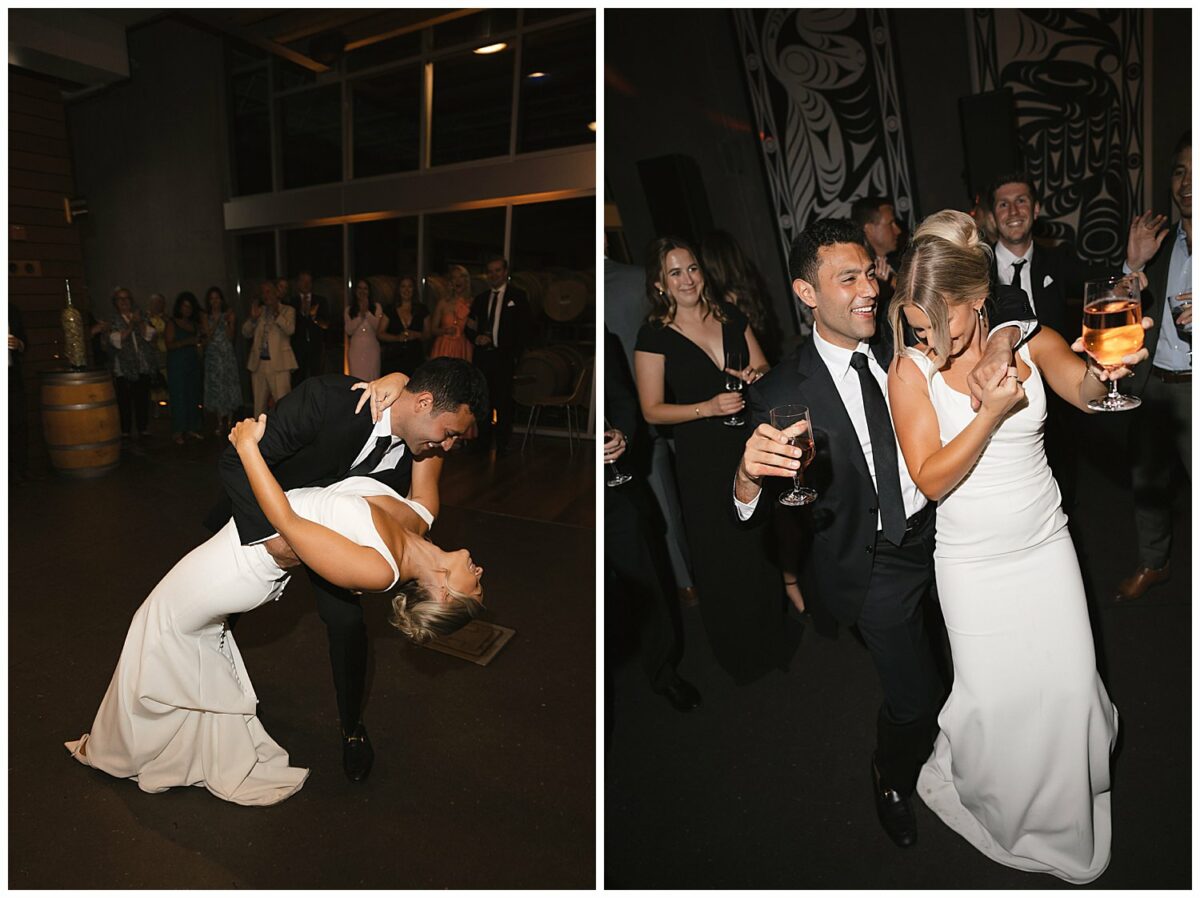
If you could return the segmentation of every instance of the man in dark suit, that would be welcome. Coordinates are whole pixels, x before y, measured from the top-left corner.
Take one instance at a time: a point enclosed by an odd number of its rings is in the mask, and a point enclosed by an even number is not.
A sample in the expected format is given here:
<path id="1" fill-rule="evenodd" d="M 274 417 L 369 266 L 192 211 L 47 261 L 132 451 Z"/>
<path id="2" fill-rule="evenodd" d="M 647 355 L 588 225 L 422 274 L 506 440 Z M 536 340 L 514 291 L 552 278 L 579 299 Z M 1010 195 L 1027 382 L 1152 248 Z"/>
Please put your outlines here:
<path id="1" fill-rule="evenodd" d="M 886 832 L 901 848 L 914 844 L 917 836 L 910 800 L 920 768 L 930 754 L 936 732 L 936 715 L 944 694 L 923 622 L 922 601 L 933 585 L 934 508 L 914 485 L 900 454 L 886 403 L 886 372 L 893 353 L 890 333 L 877 333 L 877 294 L 873 260 L 864 246 L 862 231 L 849 221 L 823 220 L 810 225 L 793 243 L 788 263 L 795 293 L 815 314 L 814 337 L 747 390 L 747 408 L 755 428 L 734 477 L 734 503 L 739 517 L 757 526 L 770 519 L 777 494 L 800 463 L 800 451 L 768 423 L 770 408 L 795 402 L 809 407 L 817 451 L 804 479 L 819 497 L 799 513 L 805 533 L 800 574 L 805 595 L 814 594 L 837 620 L 857 627 L 875 663 L 884 692 L 872 765 L 872 781 L 877 813 Z M 993 305 L 991 321 L 1006 322 L 993 331 L 984 358 L 971 377 L 976 382 L 1011 364 L 1014 345 L 1034 328 L 1024 296 L 1005 290 Z"/>
<path id="2" fill-rule="evenodd" d="M 1147 213 L 1134 219 L 1127 248 L 1127 270 L 1145 271 L 1149 283 L 1143 294 L 1143 312 L 1155 322 L 1144 337 L 1150 358 L 1135 370 L 1128 392 L 1140 397 L 1143 405 L 1130 413 L 1132 479 L 1139 557 L 1137 570 L 1117 586 L 1118 601 L 1138 600 L 1150 587 L 1169 579 L 1173 531 L 1172 500 L 1177 491 L 1172 489 L 1176 457 L 1191 480 L 1191 307 L 1181 308 L 1177 297 L 1184 293 L 1190 300 L 1192 241 L 1191 202 L 1191 131 L 1181 137 L 1175 148 L 1171 180 L 1172 201 L 1181 217 L 1178 226 L 1165 228 L 1165 217 Z"/>
<path id="3" fill-rule="evenodd" d="M 433 519 L 438 511 L 438 480 L 444 455 L 488 408 L 486 386 L 479 372 L 463 360 L 440 358 L 425 363 L 409 378 L 394 373 L 373 383 L 372 409 L 380 415 L 374 425 L 370 414 L 355 411 L 363 395 L 350 389 L 355 379 L 341 374 L 311 378 L 282 399 L 270 415 L 259 449 L 283 489 L 328 485 L 354 475 L 372 476 L 426 508 Z M 327 627 L 343 743 L 343 762 L 346 775 L 354 782 L 367 778 L 374 755 L 361 718 L 366 676 L 367 638 L 359 598 L 309 572 L 320 614 Z M 243 545 L 263 543 L 282 568 L 299 564 L 287 543 L 272 528 L 256 502 L 236 450 L 228 446 L 218 464 L 227 499 L 212 512 L 205 523 L 215 531 L 233 515 Z"/>
<path id="4" fill-rule="evenodd" d="M 866 196 L 855 201 L 851 207 L 851 220 L 863 230 L 868 248 L 873 257 L 876 270 L 875 276 L 879 290 L 879 302 L 885 309 L 894 292 L 896 272 L 892 265 L 903 231 L 895 216 L 895 206 L 890 198 L 879 196 Z"/>
<path id="5" fill-rule="evenodd" d="M 497 456 L 506 455 L 513 428 L 513 376 L 518 362 L 525 349 L 530 321 L 528 300 L 524 291 L 508 282 L 508 262 L 503 256 L 495 255 L 487 259 L 485 271 L 490 290 L 481 292 L 474 300 L 466 332 L 475 345 L 474 362 L 485 375 L 495 415 L 494 426 L 490 415 L 479 422 L 479 446 L 484 452 L 494 431 Z"/>
<path id="6" fill-rule="evenodd" d="M 295 310 L 295 329 L 291 338 L 291 343 L 298 367 L 293 373 L 293 387 L 308 377 L 323 374 L 323 351 L 325 334 L 330 325 L 326 298 L 312 293 L 312 274 L 307 271 L 301 271 L 297 279 L 297 293 L 284 301 Z"/>
<path id="7" fill-rule="evenodd" d="M 683 631 L 678 603 L 674 599 L 674 584 L 670 578 L 662 520 L 644 480 L 650 468 L 646 429 L 640 415 L 636 391 L 619 338 L 605 329 L 605 437 L 605 461 L 619 462 L 621 472 L 632 476 L 628 482 L 604 490 L 605 633 L 610 647 L 637 625 L 641 663 L 653 690 L 664 696 L 675 709 L 684 712 L 695 709 L 702 702 L 697 689 L 678 675 L 677 666 L 683 653 Z M 605 726 L 612 727 L 611 703 Z M 605 665 L 607 675 L 612 675 L 612 660 Z"/>

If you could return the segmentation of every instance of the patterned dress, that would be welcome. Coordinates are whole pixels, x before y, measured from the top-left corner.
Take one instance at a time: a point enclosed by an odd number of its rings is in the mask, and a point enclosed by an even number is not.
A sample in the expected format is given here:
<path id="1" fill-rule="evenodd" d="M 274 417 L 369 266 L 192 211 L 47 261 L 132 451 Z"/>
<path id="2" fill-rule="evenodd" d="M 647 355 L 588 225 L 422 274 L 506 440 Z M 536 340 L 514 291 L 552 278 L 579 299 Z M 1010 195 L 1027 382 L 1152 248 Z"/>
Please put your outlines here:
<path id="1" fill-rule="evenodd" d="M 218 315 L 208 319 L 210 338 L 205 350 L 203 400 L 205 408 L 220 417 L 232 416 L 243 404 L 243 397 L 235 351 L 222 318 Z"/>

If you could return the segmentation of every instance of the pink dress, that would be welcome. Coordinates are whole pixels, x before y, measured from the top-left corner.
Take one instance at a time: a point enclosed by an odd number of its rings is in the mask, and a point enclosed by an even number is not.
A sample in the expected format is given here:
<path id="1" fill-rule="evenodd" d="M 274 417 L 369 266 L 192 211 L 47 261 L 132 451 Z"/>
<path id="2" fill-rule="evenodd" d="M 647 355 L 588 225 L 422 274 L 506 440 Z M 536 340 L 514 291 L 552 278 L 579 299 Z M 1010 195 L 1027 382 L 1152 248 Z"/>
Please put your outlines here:
<path id="1" fill-rule="evenodd" d="M 378 336 L 378 327 L 383 314 L 381 305 L 376 304 L 373 311 L 352 318 L 349 307 L 344 312 L 345 331 L 349 339 L 349 374 L 354 377 L 366 381 L 377 379 L 380 375 L 381 348 Z"/>
<path id="2" fill-rule="evenodd" d="M 451 310 L 443 314 L 436 326 L 443 329 L 453 327 L 455 330 L 453 335 L 439 335 L 434 342 L 430 354 L 431 358 L 443 357 L 460 358 L 471 361 L 473 357 L 473 346 L 464 333 L 466 321 L 470 314 L 470 304 L 460 297 L 454 303 Z"/>

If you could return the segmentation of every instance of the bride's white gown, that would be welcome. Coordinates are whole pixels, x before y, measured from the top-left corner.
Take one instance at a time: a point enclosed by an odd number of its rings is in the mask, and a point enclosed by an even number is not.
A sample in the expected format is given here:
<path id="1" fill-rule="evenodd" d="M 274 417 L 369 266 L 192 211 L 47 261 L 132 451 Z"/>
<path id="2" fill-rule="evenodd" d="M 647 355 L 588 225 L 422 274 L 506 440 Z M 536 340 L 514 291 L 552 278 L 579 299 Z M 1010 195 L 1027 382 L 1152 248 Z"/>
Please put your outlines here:
<path id="1" fill-rule="evenodd" d="M 936 582 L 953 656 L 954 689 L 939 716 L 940 734 L 918 780 L 917 793 L 943 821 L 991 859 L 1019 870 L 1050 873 L 1075 884 L 1093 881 L 1106 869 L 1111 852 L 1110 755 L 1117 734 L 1117 713 L 1096 670 L 1093 640 L 1078 562 L 1057 487 L 1045 458 L 1042 441 L 1047 386 L 1024 348 L 1020 351 L 1032 374 L 1023 385 L 1029 402 L 1002 422 L 968 476 L 937 506 Z M 953 390 L 935 373 L 929 387 L 944 446 L 974 418 L 968 396 Z M 917 361 L 927 373 L 933 364 L 923 357 Z"/>
<path id="2" fill-rule="evenodd" d="M 226 800 L 245 805 L 271 805 L 301 789 L 309 770 L 289 765 L 288 754 L 266 732 L 256 716 L 257 698 L 235 641 L 225 624 L 229 614 L 248 611 L 280 596 L 290 576 L 276 565 L 264 546 L 241 546 L 233 520 L 211 538 L 184 557 L 159 583 L 134 615 L 117 666 L 89 734 L 65 746 L 82 762 L 116 776 L 135 779 L 142 791 L 159 792 L 174 786 L 197 785 Z M 377 480 L 356 476 L 324 488 L 304 488 L 287 491 L 288 501 L 299 515 L 322 524 L 361 545 L 378 549 L 399 579 L 396 562 L 376 530 L 365 495 L 387 495 L 407 501 Z M 409 504 L 430 523 L 426 509 Z"/>

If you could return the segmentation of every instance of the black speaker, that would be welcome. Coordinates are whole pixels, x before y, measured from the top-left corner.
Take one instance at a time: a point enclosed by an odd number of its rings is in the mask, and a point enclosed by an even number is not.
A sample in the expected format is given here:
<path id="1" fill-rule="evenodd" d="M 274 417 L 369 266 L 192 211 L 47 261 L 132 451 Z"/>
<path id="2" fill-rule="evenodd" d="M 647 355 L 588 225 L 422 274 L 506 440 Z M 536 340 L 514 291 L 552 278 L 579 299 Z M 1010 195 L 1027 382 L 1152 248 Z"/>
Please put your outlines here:
<path id="1" fill-rule="evenodd" d="M 1016 121 L 1012 89 L 1004 89 L 959 98 L 959 109 L 966 166 L 966 180 L 969 193 L 972 197 L 982 194 L 997 176 L 1023 168 L 1023 163 L 1017 138 Z"/>
<path id="2" fill-rule="evenodd" d="M 695 244 L 700 238 L 715 229 L 699 165 L 690 157 L 678 153 L 641 160 L 637 163 L 640 179 L 653 222 L 656 236 L 675 236 Z"/>

